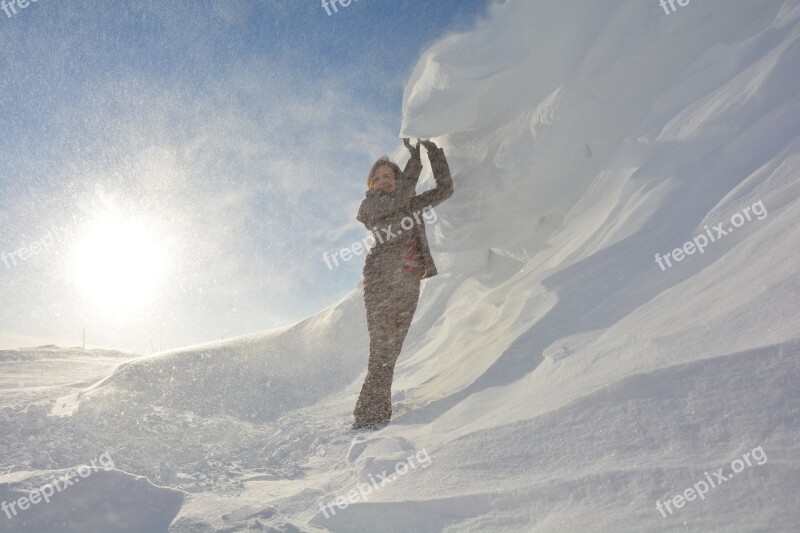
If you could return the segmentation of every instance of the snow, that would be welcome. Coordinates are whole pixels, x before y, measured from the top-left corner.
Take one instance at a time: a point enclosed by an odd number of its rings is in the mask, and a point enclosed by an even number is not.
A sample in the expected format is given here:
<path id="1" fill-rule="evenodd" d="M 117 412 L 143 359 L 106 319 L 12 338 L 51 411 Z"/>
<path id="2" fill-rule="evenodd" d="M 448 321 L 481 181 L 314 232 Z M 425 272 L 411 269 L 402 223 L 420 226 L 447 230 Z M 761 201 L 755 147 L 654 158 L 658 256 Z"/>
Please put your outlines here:
<path id="1" fill-rule="evenodd" d="M 120 362 L 99 358 L 62 382 L 46 384 L 8 375 L 20 362 L 2 355 L 0 492 L 12 490 L 21 472 L 48 473 L 81 464 L 108 450 L 117 467 L 108 479 L 98 474 L 91 498 L 126 497 L 117 517 L 96 513 L 98 532 L 120 525 L 133 505 L 145 510 L 158 492 L 181 495 L 163 510 L 173 516 L 171 531 L 674 531 L 796 531 L 800 523 L 800 394 L 800 325 L 796 252 L 800 246 L 800 76 L 800 1 L 695 1 L 667 16 L 656 2 L 508 1 L 493 8 L 492 19 L 478 31 L 445 37 L 421 57 L 406 86 L 400 136 L 433 137 L 444 147 L 453 171 L 456 194 L 436 209 L 440 219 L 429 233 L 440 274 L 424 282 L 418 310 L 395 372 L 393 423 L 376 433 L 350 431 L 351 413 L 366 369 L 368 341 L 360 288 L 325 310 L 291 327 Z M 664 517 L 655 507 L 760 446 L 767 458 Z M 663 271 L 653 257 L 667 254 L 760 201 L 766 211 Z M 431 455 L 430 467 L 413 469 L 327 517 L 320 508 L 422 450 Z M 36 506 L 25 514 L 57 529 L 69 511 L 53 504 Z M 24 364 L 78 355 L 51 347 Z M 148 491 L 136 492 L 134 475 L 147 476 Z M 24 531 L 24 526 L 0 516 L 4 529 Z M 419 190 L 432 183 L 427 167 Z M 69 490 L 64 499 L 88 497 Z"/>
<path id="2" fill-rule="evenodd" d="M 81 470 L 73 469 L 55 472 L 15 472 L 13 479 L 0 487 L 0 501 L 11 502 L 35 493 L 47 495 L 40 498 L 26 510 L 15 507 L 8 512 L 11 516 L 11 530 L 37 532 L 50 531 L 83 533 L 89 531 L 109 531 L 109 524 L 114 524 L 114 532 L 127 533 L 165 530 L 180 509 L 185 495 L 181 491 L 155 486 L 142 476 L 136 476 L 110 468 L 93 470 L 87 466 Z M 3 515 L 4 522 L 9 519 Z"/>

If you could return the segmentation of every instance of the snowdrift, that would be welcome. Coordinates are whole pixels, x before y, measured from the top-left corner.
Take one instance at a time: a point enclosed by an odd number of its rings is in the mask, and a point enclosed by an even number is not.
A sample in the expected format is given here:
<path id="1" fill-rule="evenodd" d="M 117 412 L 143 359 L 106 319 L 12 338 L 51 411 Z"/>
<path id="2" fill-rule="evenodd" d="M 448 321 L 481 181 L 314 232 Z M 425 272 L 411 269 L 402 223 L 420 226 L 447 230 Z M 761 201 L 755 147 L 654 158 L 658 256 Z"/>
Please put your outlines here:
<path id="1" fill-rule="evenodd" d="M 794 530 L 800 522 L 799 490 L 800 356 L 796 252 L 800 247 L 800 40 L 800 2 L 782 0 L 693 2 L 668 15 L 655 2 L 505 1 L 479 31 L 445 38 L 422 56 L 405 90 L 401 136 L 434 137 L 446 150 L 454 174 L 455 196 L 436 209 L 440 219 L 430 237 L 441 274 L 425 282 L 419 309 L 394 375 L 395 416 L 392 425 L 352 447 L 345 428 L 366 368 L 368 340 L 359 290 L 317 315 L 286 329 L 133 360 L 93 387 L 55 405 L 54 412 L 78 418 L 116 409 L 124 399 L 127 416 L 135 418 L 156 406 L 207 417 L 225 416 L 278 428 L 265 447 L 303 471 L 248 484 L 260 497 L 237 503 L 209 497 L 204 506 L 188 502 L 175 524 L 212 529 L 224 525 L 206 506 L 227 506 L 240 524 L 264 524 L 263 517 L 340 532 L 370 530 L 378 519 L 386 531 L 651 531 Z M 325 518 L 318 505 L 343 494 L 412 450 L 425 448 L 433 458 L 430 468 L 408 473 L 365 500 Z M 760 445 L 769 461 L 743 470 L 702 501 L 694 501 L 663 516 L 655 506 Z M 432 185 L 428 169 L 419 189 Z"/>
<path id="2" fill-rule="evenodd" d="M 8 508 L 8 516 L 1 516 L 4 531 L 39 533 L 47 531 L 57 531 L 65 533 L 79 533 L 109 531 L 124 533 L 152 533 L 166 531 L 182 506 L 185 494 L 173 489 L 155 486 L 143 477 L 112 469 L 93 470 L 85 464 L 84 470 L 76 469 L 45 472 L 15 472 L 11 482 L 0 483 L 0 502 L 17 502 L 21 498 L 28 498 L 33 494 L 38 494 L 33 503 L 23 504 L 24 510 L 17 505 Z"/>
<path id="3" fill-rule="evenodd" d="M 361 336 L 353 337 L 352 332 L 367 328 L 361 300 L 353 293 L 331 308 L 291 327 L 217 343 L 140 357 L 118 365 L 110 376 L 84 390 L 59 400 L 54 407 L 53 414 L 71 414 L 78 406 L 81 399 L 88 396 L 103 396 L 123 394 L 128 401 L 132 399 L 151 405 L 167 405 L 177 409 L 186 409 L 201 415 L 228 414 L 250 421 L 268 421 L 297 407 L 309 405 L 347 385 L 360 370 L 363 355 L 368 352 L 368 340 Z M 305 387 L 306 383 L 315 383 L 314 387 Z"/>

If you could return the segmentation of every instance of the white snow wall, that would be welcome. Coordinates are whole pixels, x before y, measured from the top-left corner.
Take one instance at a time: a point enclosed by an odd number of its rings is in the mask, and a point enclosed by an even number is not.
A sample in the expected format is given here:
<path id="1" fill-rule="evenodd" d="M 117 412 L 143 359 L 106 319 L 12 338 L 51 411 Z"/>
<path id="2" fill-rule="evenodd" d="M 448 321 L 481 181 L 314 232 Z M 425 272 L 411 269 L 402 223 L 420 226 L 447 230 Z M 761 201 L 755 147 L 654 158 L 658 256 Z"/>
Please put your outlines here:
<path id="1" fill-rule="evenodd" d="M 419 61 L 405 90 L 402 136 L 436 137 L 446 148 L 449 159 L 458 172 L 456 198 L 440 209 L 447 215 L 447 224 L 441 225 L 441 250 L 458 252 L 498 247 L 516 255 L 533 252 L 540 244 L 534 233 L 544 216 L 552 223 L 559 221 L 626 147 L 625 140 L 634 140 L 649 131 L 643 122 L 649 115 L 659 119 L 693 104 L 697 98 L 721 85 L 750 65 L 751 54 L 767 50 L 762 46 L 743 46 L 741 42 L 771 24 L 784 1 L 696 1 L 667 16 L 656 1 L 510 0 L 494 8 L 494 17 L 482 30 L 450 36 L 430 48 Z M 754 87 L 737 96 L 740 105 L 761 98 Z M 736 116 L 737 121 L 753 117 Z"/>

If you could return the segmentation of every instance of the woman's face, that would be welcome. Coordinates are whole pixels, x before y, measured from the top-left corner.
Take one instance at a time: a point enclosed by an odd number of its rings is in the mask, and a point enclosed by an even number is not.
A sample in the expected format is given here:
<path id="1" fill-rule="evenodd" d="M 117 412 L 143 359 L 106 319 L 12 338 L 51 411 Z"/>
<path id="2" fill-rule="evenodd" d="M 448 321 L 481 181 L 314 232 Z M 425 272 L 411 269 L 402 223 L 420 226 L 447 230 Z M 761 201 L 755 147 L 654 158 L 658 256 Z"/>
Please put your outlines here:
<path id="1" fill-rule="evenodd" d="M 377 169 L 375 174 L 373 183 L 375 188 L 389 193 L 395 189 L 396 183 L 394 171 L 389 166 L 382 166 Z"/>

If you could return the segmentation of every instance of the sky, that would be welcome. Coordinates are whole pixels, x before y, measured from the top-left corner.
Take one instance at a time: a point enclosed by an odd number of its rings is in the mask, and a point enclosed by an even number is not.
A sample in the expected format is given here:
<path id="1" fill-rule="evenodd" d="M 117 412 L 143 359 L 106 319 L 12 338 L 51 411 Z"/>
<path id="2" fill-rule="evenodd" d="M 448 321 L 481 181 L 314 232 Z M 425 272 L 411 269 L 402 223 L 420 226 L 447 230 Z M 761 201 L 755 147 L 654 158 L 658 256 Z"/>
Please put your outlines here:
<path id="1" fill-rule="evenodd" d="M 363 255 L 331 267 L 321 258 L 363 239 L 367 230 L 354 220 L 372 161 L 387 153 L 406 161 L 399 136 L 404 86 L 422 52 L 442 37 L 482 26 L 493 0 L 358 0 L 329 14 L 319 0 L 181 1 L 94 2 L 41 0 L 0 10 L 0 214 L 0 349 L 42 345 L 80 346 L 103 348 L 142 354 L 287 326 L 330 306 L 359 285 Z"/>

